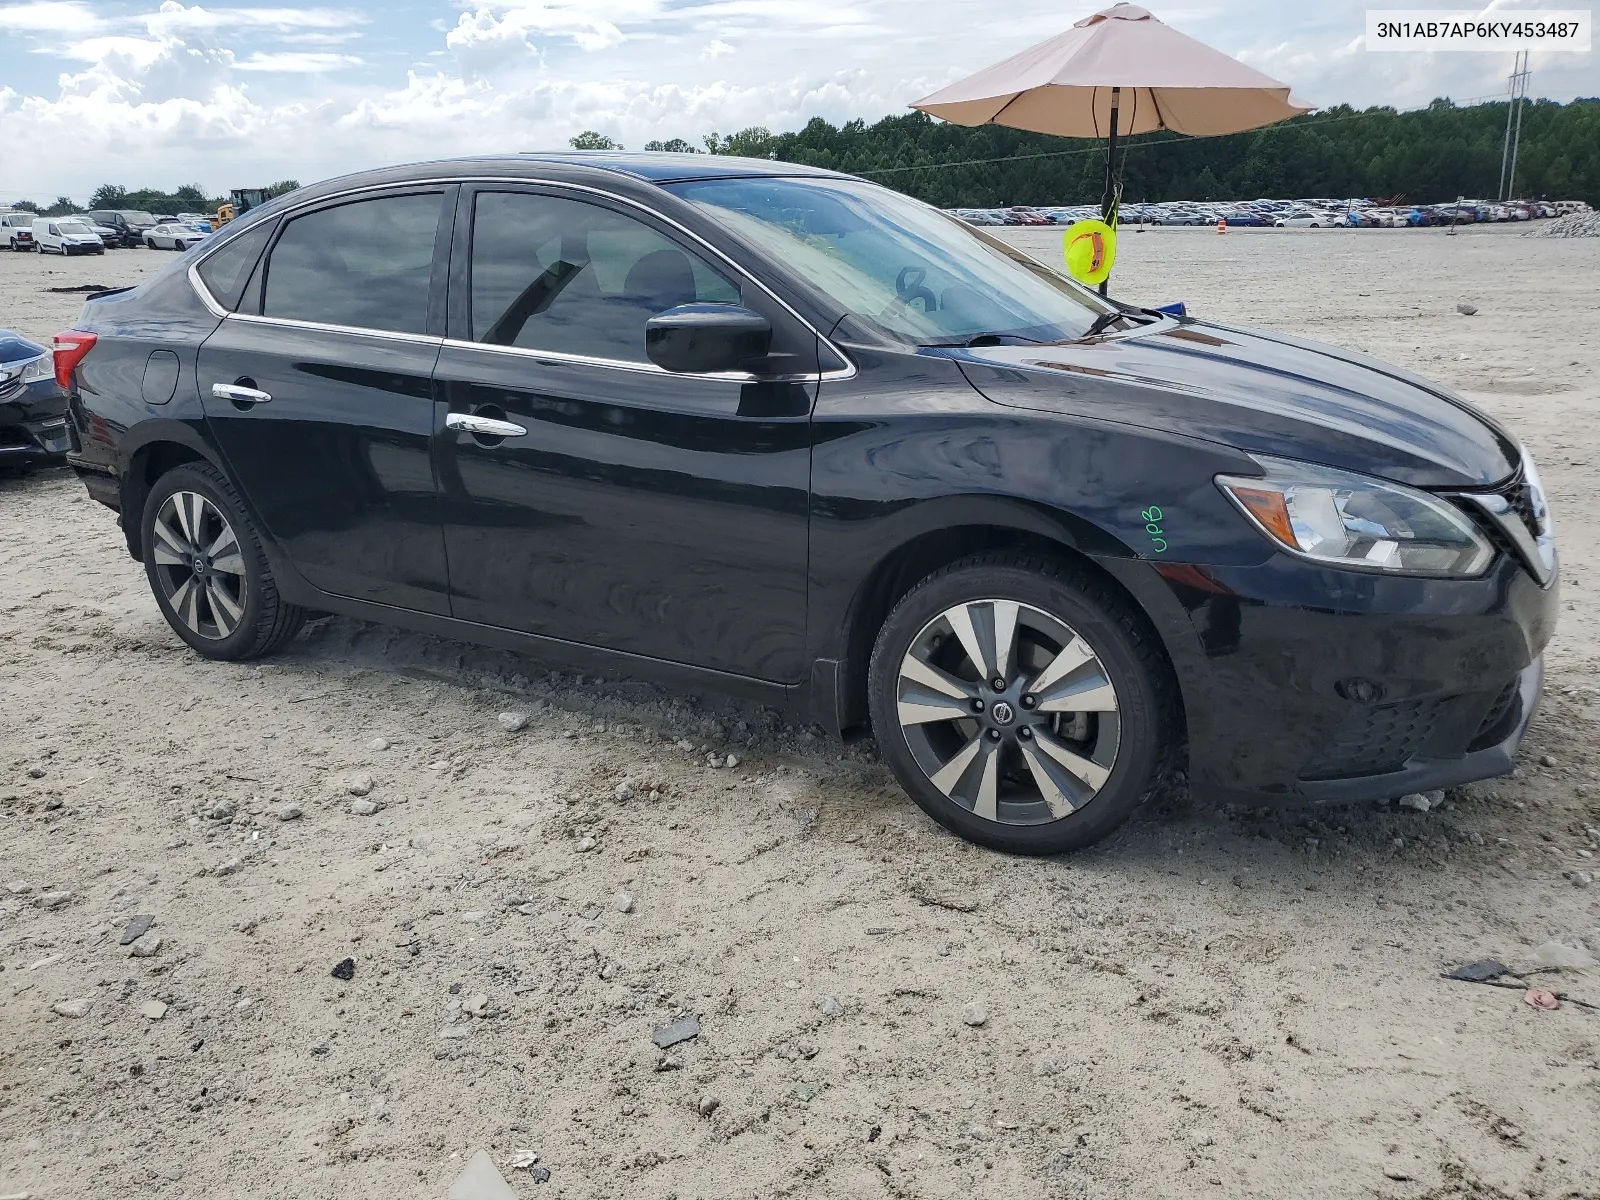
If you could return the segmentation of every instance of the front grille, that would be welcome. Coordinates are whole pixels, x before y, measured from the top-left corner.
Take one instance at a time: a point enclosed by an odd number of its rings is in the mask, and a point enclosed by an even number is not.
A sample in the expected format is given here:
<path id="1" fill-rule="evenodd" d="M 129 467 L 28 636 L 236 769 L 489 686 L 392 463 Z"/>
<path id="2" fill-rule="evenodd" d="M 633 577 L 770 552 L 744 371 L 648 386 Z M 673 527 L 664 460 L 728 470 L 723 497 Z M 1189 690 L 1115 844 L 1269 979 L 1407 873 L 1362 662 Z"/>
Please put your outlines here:
<path id="1" fill-rule="evenodd" d="M 1432 735 L 1442 704 L 1437 698 L 1367 707 L 1349 715 L 1323 749 L 1300 770 L 1300 778 L 1307 780 L 1327 780 L 1393 772 L 1402 769 Z"/>
<path id="2" fill-rule="evenodd" d="M 1468 747 L 1468 751 L 1476 751 L 1499 743 L 1507 737 L 1521 714 L 1519 680 L 1513 678 L 1497 695 L 1489 710 L 1482 720 Z"/>

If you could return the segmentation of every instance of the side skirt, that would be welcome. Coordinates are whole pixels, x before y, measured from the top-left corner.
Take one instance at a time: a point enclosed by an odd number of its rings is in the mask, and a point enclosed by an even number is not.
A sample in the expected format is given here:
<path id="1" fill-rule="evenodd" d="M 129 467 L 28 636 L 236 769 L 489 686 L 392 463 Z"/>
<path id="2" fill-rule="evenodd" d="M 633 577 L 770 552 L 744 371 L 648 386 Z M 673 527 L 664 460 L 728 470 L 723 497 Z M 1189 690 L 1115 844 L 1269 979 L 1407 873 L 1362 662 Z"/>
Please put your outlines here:
<path id="1" fill-rule="evenodd" d="M 298 585 L 283 589 L 291 601 L 311 609 L 524 654 L 532 658 L 585 670 L 611 672 L 685 691 L 704 690 L 766 704 L 800 720 L 813 719 L 809 683 L 785 685 L 733 674 L 437 615 L 322 593 L 296 580 Z"/>

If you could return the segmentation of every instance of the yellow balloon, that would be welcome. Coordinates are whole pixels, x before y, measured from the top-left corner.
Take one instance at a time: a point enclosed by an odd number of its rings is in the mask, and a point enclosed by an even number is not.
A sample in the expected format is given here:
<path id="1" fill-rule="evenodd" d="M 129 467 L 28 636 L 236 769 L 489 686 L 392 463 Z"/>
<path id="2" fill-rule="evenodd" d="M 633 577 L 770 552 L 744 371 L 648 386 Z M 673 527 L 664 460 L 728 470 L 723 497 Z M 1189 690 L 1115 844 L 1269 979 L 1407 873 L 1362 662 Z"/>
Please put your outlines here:
<path id="1" fill-rule="evenodd" d="M 1116 236 L 1115 230 L 1105 222 L 1097 219 L 1087 219 L 1075 222 L 1065 230 L 1063 254 L 1068 271 L 1075 280 L 1090 285 L 1097 285 L 1108 278 L 1114 260 Z"/>

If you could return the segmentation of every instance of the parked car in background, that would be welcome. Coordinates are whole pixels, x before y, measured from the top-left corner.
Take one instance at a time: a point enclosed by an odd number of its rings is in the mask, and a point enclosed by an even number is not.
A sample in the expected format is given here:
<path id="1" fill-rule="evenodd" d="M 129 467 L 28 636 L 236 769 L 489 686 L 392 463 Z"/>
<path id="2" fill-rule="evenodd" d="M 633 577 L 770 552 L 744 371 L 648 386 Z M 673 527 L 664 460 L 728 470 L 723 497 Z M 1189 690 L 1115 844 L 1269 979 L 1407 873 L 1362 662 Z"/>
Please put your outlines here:
<path id="1" fill-rule="evenodd" d="M 209 237 L 212 232 L 209 226 L 198 222 L 186 223 L 172 221 L 159 224 L 145 231 L 145 245 L 152 249 L 168 249 L 183 251 Z"/>
<path id="2" fill-rule="evenodd" d="M 14 464 L 61 458 L 71 447 L 67 416 L 67 397 L 56 378 L 51 351 L 11 331 L 0 329 L 0 469 Z"/>
<path id="3" fill-rule="evenodd" d="M 105 244 L 89 223 L 78 217 L 59 217 L 55 218 L 35 218 L 32 228 L 35 247 L 40 253 L 57 253 L 67 256 L 79 254 L 105 254 Z"/>
<path id="4" fill-rule="evenodd" d="M 83 217 L 76 218 L 81 221 L 89 227 L 101 240 L 103 246 L 108 249 L 122 247 L 122 242 L 120 234 L 116 229 L 89 220 Z"/>
<path id="5" fill-rule="evenodd" d="M 1533 459 L 1498 422 L 1429 381 L 1334 347 L 1106 300 L 1004 242 L 886 188 L 790 162 L 622 153 L 485 157 L 390 168 L 322 182 L 255 208 L 172 268 L 86 302 L 76 327 L 56 336 L 56 371 L 70 388 L 74 465 L 92 498 L 111 508 L 174 636 L 203 657 L 238 662 L 282 648 L 313 610 L 396 624 L 607 670 L 741 692 L 842 731 L 870 723 L 886 765 L 930 816 L 965 837 L 1013 853 L 1059 853 L 1102 839 L 1176 775 L 1199 803 L 1358 802 L 1508 773 L 1538 703 L 1544 650 L 1561 607 L 1549 517 Z M 224 706 L 237 671 L 216 675 Z"/>
<path id="6" fill-rule="evenodd" d="M 1307 210 L 1293 210 L 1288 214 L 1275 218 L 1273 223 L 1276 228 L 1317 228 L 1330 227 L 1336 223 L 1336 219 L 1329 214 L 1322 212 L 1314 212 Z"/>
<path id="7" fill-rule="evenodd" d="M 210 229 L 211 214 L 195 212 L 178 212 L 175 217 L 177 221 L 185 223 L 205 223 Z"/>
<path id="8" fill-rule="evenodd" d="M 143 244 L 143 232 L 157 223 L 151 214 L 140 210 L 103 210 L 92 210 L 85 215 L 96 223 L 110 227 L 117 231 L 124 247 L 137 247 Z"/>
<path id="9" fill-rule="evenodd" d="M 32 226 L 35 219 L 35 214 L 23 211 L 12 211 L 0 216 L 0 237 L 9 251 L 30 251 L 34 249 Z"/>

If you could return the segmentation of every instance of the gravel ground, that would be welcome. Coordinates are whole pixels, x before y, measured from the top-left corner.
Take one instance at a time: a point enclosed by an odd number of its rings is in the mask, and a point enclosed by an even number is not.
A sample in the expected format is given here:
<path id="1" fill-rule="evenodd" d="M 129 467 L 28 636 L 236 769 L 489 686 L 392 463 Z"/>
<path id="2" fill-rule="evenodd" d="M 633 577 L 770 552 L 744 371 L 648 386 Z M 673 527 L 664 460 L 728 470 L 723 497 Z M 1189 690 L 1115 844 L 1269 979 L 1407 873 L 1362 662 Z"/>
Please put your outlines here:
<path id="1" fill-rule="evenodd" d="M 201 662 L 166 629 L 108 514 L 61 469 L 0 477 L 0 1194 L 40 1198 L 441 1196 L 481 1148 L 521 1197 L 1006 1197 L 1146 1196 L 1575 1198 L 1600 1196 L 1600 1010 L 1600 970 L 1523 975 L 1571 999 L 1537 1012 L 1520 990 L 1446 981 L 1440 969 L 1492 955 L 1526 974 L 1551 940 L 1600 951 L 1599 834 L 1593 520 L 1581 502 L 1596 489 L 1600 243 L 1528 240 L 1486 230 L 1153 232 L 1124 234 L 1117 292 L 1361 348 L 1445 380 L 1509 421 L 1537 452 L 1559 516 L 1565 601 L 1546 698 L 1515 777 L 1458 789 L 1431 811 L 1377 805 L 1314 811 L 1221 810 L 1169 796 L 1093 851 L 1051 862 L 1007 859 L 945 836 L 900 794 L 866 743 L 842 748 L 757 709 L 615 679 L 557 675 L 528 659 L 339 619 L 317 622 L 275 659 L 243 666 Z M 41 287 L 130 280 L 172 258 L 140 249 L 76 262 L 0 255 L 0 323 L 43 338 L 71 323 L 79 302 Z M 651 1033 L 688 1014 L 700 1033 L 663 1051 Z M 1014 234 L 1041 250 L 1060 234 Z"/>

